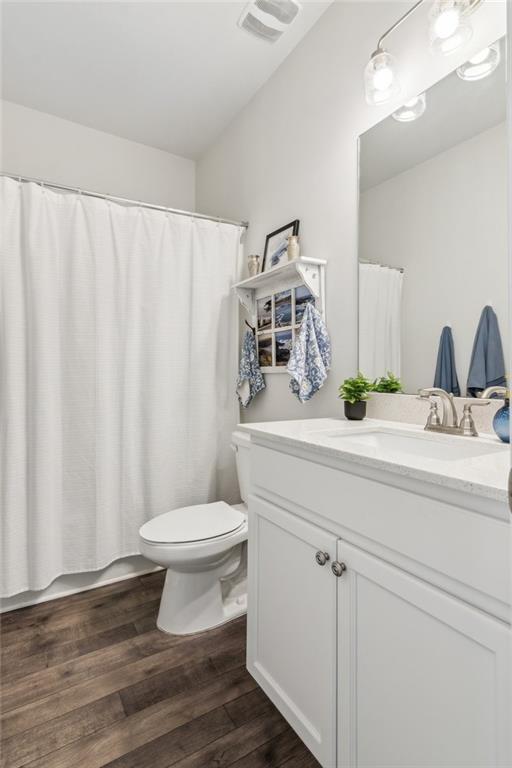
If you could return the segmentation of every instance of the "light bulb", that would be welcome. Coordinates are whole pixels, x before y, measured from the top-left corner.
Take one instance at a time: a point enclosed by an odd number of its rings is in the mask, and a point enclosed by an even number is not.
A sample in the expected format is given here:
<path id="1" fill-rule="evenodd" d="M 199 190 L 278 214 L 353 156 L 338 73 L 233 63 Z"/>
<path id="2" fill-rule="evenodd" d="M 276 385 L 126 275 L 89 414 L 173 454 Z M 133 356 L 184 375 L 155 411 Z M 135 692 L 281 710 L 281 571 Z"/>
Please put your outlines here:
<path id="1" fill-rule="evenodd" d="M 373 79 L 373 83 L 376 90 L 380 91 L 384 91 L 388 89 L 392 83 L 393 79 L 393 72 L 388 66 L 384 66 L 374 72 Z"/>
<path id="2" fill-rule="evenodd" d="M 392 113 L 392 117 L 399 122 L 411 122 L 419 118 L 424 114 L 426 107 L 426 94 L 422 93 L 406 102 L 398 109 Z"/>
<path id="3" fill-rule="evenodd" d="M 454 8 L 448 8 L 440 13 L 435 20 L 433 25 L 436 36 L 440 38 L 445 39 L 453 35 L 460 23 L 460 12 Z"/>
<path id="4" fill-rule="evenodd" d="M 463 80 L 470 81 L 474 81 L 482 79 L 493 73 L 500 63 L 500 49 L 499 42 L 496 43 L 485 48 L 473 56 L 466 62 L 457 69 L 457 75 Z"/>
<path id="5" fill-rule="evenodd" d="M 448 8 L 448 10 L 442 11 L 434 22 L 434 31 L 436 35 L 444 40 L 448 37 L 451 37 L 456 30 L 460 23 L 460 12 L 455 8 Z"/>
<path id="6" fill-rule="evenodd" d="M 472 35 L 472 28 L 467 16 L 470 12 L 468 3 L 460 0 L 435 0 L 430 13 L 430 25 L 429 29 L 431 49 L 435 52 L 445 55 L 449 55 L 468 41 Z"/>
<path id="7" fill-rule="evenodd" d="M 365 69 L 364 77 L 365 83 L 365 91 L 367 102 L 371 105 L 376 105 L 385 103 L 398 94 L 400 90 L 400 86 L 396 72 L 396 63 L 394 59 L 387 51 L 381 50 L 377 50 L 372 56 Z"/>

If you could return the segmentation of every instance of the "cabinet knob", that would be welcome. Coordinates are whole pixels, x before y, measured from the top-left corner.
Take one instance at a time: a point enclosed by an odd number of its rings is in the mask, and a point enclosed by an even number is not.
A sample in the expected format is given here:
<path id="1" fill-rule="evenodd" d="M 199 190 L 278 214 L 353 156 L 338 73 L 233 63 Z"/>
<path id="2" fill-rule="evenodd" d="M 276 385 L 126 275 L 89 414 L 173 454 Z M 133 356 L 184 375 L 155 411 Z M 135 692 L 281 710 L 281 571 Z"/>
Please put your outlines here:
<path id="1" fill-rule="evenodd" d="M 343 574 L 347 569 L 346 565 L 342 562 L 334 561 L 331 566 L 332 571 L 336 577 L 341 577 Z"/>
<path id="2" fill-rule="evenodd" d="M 317 551 L 315 557 L 316 561 L 320 566 L 324 566 L 326 563 L 330 558 L 329 554 L 327 552 Z"/>

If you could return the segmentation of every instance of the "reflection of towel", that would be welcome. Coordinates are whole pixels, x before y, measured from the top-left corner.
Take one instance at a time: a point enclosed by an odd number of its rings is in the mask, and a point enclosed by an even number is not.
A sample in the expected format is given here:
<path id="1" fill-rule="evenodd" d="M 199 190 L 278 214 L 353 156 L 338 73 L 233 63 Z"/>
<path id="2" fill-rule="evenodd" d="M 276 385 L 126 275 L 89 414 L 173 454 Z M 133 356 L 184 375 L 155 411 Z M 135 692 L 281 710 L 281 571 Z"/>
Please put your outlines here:
<path id="1" fill-rule="evenodd" d="M 261 372 L 257 356 L 256 343 L 255 334 L 248 330 L 245 334 L 242 346 L 239 372 L 239 376 L 237 382 L 237 392 L 240 403 L 244 408 L 248 406 L 256 394 L 265 388 L 265 384 L 263 376 Z"/>
<path id="2" fill-rule="evenodd" d="M 455 360 L 454 346 L 451 328 L 446 325 L 442 331 L 440 339 L 434 383 L 434 387 L 441 388 L 455 396 L 460 396 L 460 388 L 456 371 Z"/>
<path id="3" fill-rule="evenodd" d="M 482 312 L 475 337 L 472 353 L 467 385 L 467 395 L 476 397 L 479 392 L 490 386 L 506 386 L 505 366 L 501 338 L 496 314 L 490 306 L 486 306 Z"/>
<path id="4" fill-rule="evenodd" d="M 298 335 L 292 349 L 287 369 L 292 379 L 290 383 L 290 389 L 298 398 L 302 402 L 309 400 L 322 386 L 326 380 L 331 363 L 331 346 L 329 336 L 324 322 L 320 313 L 312 304 L 307 304 Z"/>

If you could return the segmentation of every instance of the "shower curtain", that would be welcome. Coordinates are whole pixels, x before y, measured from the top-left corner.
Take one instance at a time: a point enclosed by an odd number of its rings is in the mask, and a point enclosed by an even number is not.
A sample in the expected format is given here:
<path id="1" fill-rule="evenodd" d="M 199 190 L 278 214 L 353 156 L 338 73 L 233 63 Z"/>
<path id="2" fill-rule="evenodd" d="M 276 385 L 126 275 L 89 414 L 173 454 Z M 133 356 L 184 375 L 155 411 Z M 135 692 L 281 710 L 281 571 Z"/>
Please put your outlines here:
<path id="1" fill-rule="evenodd" d="M 401 298 L 403 279 L 403 274 L 400 270 L 373 264 L 359 263 L 359 368 L 368 378 L 373 379 L 383 376 L 391 372 L 400 378 L 401 372 Z"/>
<path id="2" fill-rule="evenodd" d="M 58 575 L 100 569 L 118 558 L 138 553 L 138 529 L 145 520 L 178 506 L 236 498 L 236 479 L 229 437 L 238 417 L 233 382 L 236 376 L 236 305 L 229 289 L 236 276 L 241 231 L 238 227 L 46 189 L 38 185 L 2 178 L 2 206 L 0 359 L 2 596 L 46 588 Z"/>

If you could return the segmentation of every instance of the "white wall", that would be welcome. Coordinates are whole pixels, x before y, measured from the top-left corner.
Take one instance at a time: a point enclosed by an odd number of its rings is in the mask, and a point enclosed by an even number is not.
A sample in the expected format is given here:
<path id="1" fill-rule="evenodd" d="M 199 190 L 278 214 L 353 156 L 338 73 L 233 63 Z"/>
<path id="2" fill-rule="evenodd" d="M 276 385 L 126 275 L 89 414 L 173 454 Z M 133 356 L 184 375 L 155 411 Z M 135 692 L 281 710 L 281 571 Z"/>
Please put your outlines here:
<path id="1" fill-rule="evenodd" d="M 363 259 L 404 267 L 402 314 L 402 378 L 406 392 L 416 392 L 420 387 L 433 385 L 440 333 L 443 325 L 450 325 L 453 332 L 458 376 L 461 392 L 465 393 L 473 341 L 481 311 L 486 304 L 492 305 L 498 317 L 505 351 L 508 347 L 507 165 L 507 147 L 506 124 L 502 123 L 364 192 L 361 196 L 360 219 L 360 254 Z"/>
<path id="2" fill-rule="evenodd" d="M 195 210 L 195 163 L 191 160 L 109 134 L 10 102 L 2 101 L 2 154 L 0 162 L 2 171 L 37 178 L 75 187 L 187 210 Z"/>
<path id="3" fill-rule="evenodd" d="M 404 12 L 403 2 L 337 2 L 330 8 L 218 140 L 197 163 L 197 205 L 203 211 L 250 221 L 246 244 L 246 253 L 262 253 L 265 234 L 296 217 L 301 220 L 303 255 L 327 257 L 327 320 L 333 344 L 333 368 L 328 382 L 309 404 L 300 405 L 289 392 L 287 374 L 267 374 L 267 390 L 259 395 L 242 417 L 252 421 L 286 418 L 303 418 L 341 413 L 341 406 L 336 399 L 339 382 L 356 369 L 357 349 L 357 136 L 392 111 L 396 104 L 376 109 L 366 106 L 363 91 L 363 70 L 380 34 Z M 464 51 L 449 57 L 432 57 L 427 44 L 427 23 L 428 3 L 396 31 L 388 43 L 400 61 L 404 95 L 409 97 L 430 86 L 464 60 L 505 33 L 505 2 L 485 2 L 471 18 L 476 32 Z"/>

